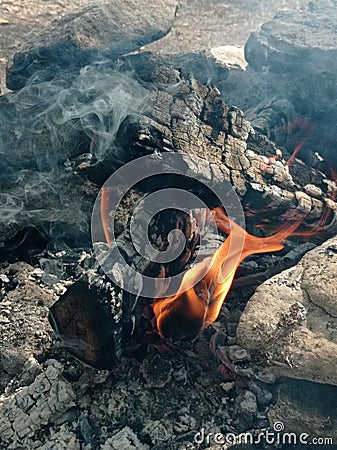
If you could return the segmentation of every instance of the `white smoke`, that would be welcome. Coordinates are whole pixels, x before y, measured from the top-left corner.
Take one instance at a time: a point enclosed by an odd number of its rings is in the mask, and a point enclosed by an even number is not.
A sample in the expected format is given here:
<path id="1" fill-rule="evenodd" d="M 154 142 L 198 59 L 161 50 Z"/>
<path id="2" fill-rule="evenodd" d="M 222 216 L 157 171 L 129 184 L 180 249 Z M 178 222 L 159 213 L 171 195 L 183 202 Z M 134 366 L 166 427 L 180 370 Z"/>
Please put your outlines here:
<path id="1" fill-rule="evenodd" d="M 148 91 L 131 71 L 122 71 L 118 65 L 100 61 L 86 66 L 77 74 L 68 74 L 63 78 L 39 82 L 37 75 L 21 90 L 3 97 L 0 106 L 0 154 L 2 158 L 0 165 L 0 227 L 10 227 L 16 224 L 21 228 L 32 225 L 37 226 L 45 222 L 77 223 L 82 228 L 86 226 L 91 213 L 80 192 L 76 193 L 76 184 L 80 185 L 86 182 L 76 170 L 70 171 L 66 168 L 66 162 L 83 154 L 91 154 L 91 161 L 101 162 L 108 158 L 110 163 L 118 163 L 123 160 L 123 155 L 115 144 L 119 128 L 127 117 L 140 114 L 147 105 Z"/>

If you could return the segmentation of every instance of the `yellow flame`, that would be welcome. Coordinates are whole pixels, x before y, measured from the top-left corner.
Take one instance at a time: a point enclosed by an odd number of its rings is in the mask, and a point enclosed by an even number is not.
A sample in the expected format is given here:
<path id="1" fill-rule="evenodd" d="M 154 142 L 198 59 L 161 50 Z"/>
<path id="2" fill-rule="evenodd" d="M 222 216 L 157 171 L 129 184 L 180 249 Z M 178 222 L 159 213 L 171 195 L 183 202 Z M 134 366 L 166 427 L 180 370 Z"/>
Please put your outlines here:
<path id="1" fill-rule="evenodd" d="M 226 216 L 221 208 L 213 210 L 215 221 L 220 231 L 224 232 L 228 237 L 212 258 L 208 258 L 188 270 L 184 276 L 178 292 L 173 296 L 156 300 L 152 306 L 156 319 L 158 330 L 162 336 L 178 339 L 198 334 L 201 330 L 216 320 L 227 295 L 231 287 L 236 272 L 241 262 L 250 255 L 260 253 L 278 251 L 284 248 L 283 242 L 289 236 L 302 224 L 303 218 L 290 225 L 286 225 L 273 235 L 266 238 L 255 237 L 247 232 L 241 227 Z M 205 267 L 209 268 L 199 283 L 200 275 L 205 271 Z"/>

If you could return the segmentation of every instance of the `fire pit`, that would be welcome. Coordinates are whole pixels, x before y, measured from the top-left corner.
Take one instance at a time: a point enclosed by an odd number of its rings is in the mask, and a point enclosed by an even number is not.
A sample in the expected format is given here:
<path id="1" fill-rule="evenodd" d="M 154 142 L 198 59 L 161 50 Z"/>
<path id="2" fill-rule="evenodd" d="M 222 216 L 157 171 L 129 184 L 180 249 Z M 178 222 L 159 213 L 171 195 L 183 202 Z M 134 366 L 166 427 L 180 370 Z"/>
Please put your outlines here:
<path id="1" fill-rule="evenodd" d="M 333 127 L 321 143 L 317 136 L 324 121 L 315 97 L 310 111 L 311 84 L 321 79 L 319 68 L 310 76 L 315 52 L 327 62 L 337 49 L 331 36 L 312 50 L 315 34 L 329 13 L 329 5 L 281 14 L 251 35 L 245 47 L 248 69 L 223 65 L 208 53 L 168 56 L 137 48 L 163 36 L 171 26 L 175 12 L 174 1 L 148 12 L 139 1 L 137 22 L 132 25 L 133 9 L 125 5 L 125 28 L 110 4 L 89 7 L 76 16 L 65 18 L 17 53 L 6 74 L 10 91 L 1 97 L 2 137 L 6 157 L 2 162 L 0 227 L 2 232 L 0 324 L 3 329 L 0 354 L 0 445 L 5 448 L 176 449 L 274 448 L 333 443 L 336 416 L 332 404 L 322 402 L 321 395 L 335 399 L 337 381 L 334 373 L 336 334 L 333 274 L 336 261 L 336 167 L 332 149 Z M 285 23 L 291 32 L 293 23 L 299 23 L 306 34 L 301 45 L 281 28 Z M 330 85 L 327 117 L 334 114 L 333 91 Z M 287 73 L 296 67 L 301 76 L 298 86 Z M 248 98 L 243 88 L 253 83 L 260 88 Z M 208 66 L 211 83 L 197 69 Z M 276 34 L 287 44 L 271 45 Z"/>

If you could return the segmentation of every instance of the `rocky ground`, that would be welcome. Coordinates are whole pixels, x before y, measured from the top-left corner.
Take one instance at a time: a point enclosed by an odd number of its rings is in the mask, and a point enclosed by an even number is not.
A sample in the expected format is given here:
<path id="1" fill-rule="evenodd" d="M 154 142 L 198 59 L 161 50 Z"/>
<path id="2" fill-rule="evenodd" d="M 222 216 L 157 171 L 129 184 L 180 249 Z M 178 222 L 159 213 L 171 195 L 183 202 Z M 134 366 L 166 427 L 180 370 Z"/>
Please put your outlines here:
<path id="1" fill-rule="evenodd" d="M 199 450 L 249 449 L 254 447 L 234 442 L 239 433 L 249 431 L 253 437 L 260 433 L 273 432 L 279 442 L 259 444 L 253 448 L 303 448 L 281 440 L 281 431 L 309 434 L 307 449 L 318 448 L 312 438 L 333 439 L 334 445 L 327 439 L 319 448 L 334 448 L 336 441 L 336 411 L 337 381 L 334 369 L 336 365 L 336 237 L 318 246 L 304 244 L 304 251 L 310 250 L 297 265 L 271 278 L 259 287 L 249 301 L 250 291 L 243 286 L 231 294 L 217 321 L 195 341 L 180 343 L 164 342 L 149 334 L 144 337 L 144 342 L 130 345 L 127 352 L 115 369 L 98 371 L 78 361 L 56 343 L 47 317 L 49 308 L 73 281 L 74 258 L 62 253 L 53 253 L 41 244 L 39 250 L 33 247 L 40 238 L 28 235 L 23 253 L 11 240 L 1 252 L 0 290 L 0 448 L 17 450 L 112 449 Z M 200 1 L 180 2 L 170 33 L 160 41 L 146 44 L 145 48 L 161 54 L 198 51 L 223 46 L 242 47 L 252 30 L 271 17 L 276 10 L 305 5 L 305 1 L 293 3 L 283 1 L 273 8 L 265 1 L 251 3 L 248 12 L 246 2 Z M 34 2 L 1 2 L 0 15 L 4 20 L 0 26 L 3 64 L 7 63 L 15 50 L 29 38 L 34 41 L 37 33 L 55 18 L 85 6 L 88 2 Z M 236 66 L 233 77 L 227 78 L 227 66 L 222 95 L 226 97 L 226 88 L 234 88 L 229 96 L 234 102 L 238 97 L 237 79 L 249 83 L 252 72 L 244 72 Z M 307 193 L 297 199 L 303 209 L 309 208 L 313 214 L 317 199 L 324 200 L 322 189 L 308 184 Z M 261 44 L 265 45 L 265 37 L 257 34 L 251 46 L 251 64 L 257 63 Z M 264 160 L 276 183 L 280 168 L 286 173 L 285 163 L 272 165 Z M 270 45 L 269 67 L 274 70 L 274 46 Z M 268 95 L 272 89 L 272 82 L 263 75 Z M 249 110 L 252 99 L 241 96 L 244 106 Z M 328 184 L 327 195 L 331 195 L 335 185 L 322 182 L 323 176 L 320 180 L 321 185 Z M 270 101 L 256 92 L 259 102 Z M 165 20 L 157 24 L 158 28 L 167 26 Z M 268 114 L 265 128 L 271 127 Z M 257 262 L 249 261 L 250 266 L 256 268 Z M 262 120 L 253 112 L 252 119 Z M 226 164 L 232 164 L 228 154 Z M 326 77 L 334 76 L 332 69 Z"/>
<path id="2" fill-rule="evenodd" d="M 185 0 L 179 2 L 175 22 L 170 33 L 159 42 L 148 45 L 149 50 L 166 54 L 195 51 L 225 46 L 243 47 L 251 31 L 256 30 L 264 22 L 272 17 L 277 11 L 305 6 L 309 0 L 298 0 L 294 2 L 284 0 L 271 4 L 265 0 L 251 2 L 248 9 L 244 1 L 236 2 L 217 0 L 208 1 L 204 0 Z M 40 31 L 47 28 L 52 21 L 68 14 L 76 13 L 79 9 L 90 6 L 91 0 L 75 0 L 70 2 L 47 0 L 18 1 L 8 0 L 0 3 L 0 16 L 2 20 L 0 24 L 0 53 L 2 89 L 5 89 L 5 68 L 7 61 L 11 59 L 14 53 L 28 40 L 34 40 Z"/>

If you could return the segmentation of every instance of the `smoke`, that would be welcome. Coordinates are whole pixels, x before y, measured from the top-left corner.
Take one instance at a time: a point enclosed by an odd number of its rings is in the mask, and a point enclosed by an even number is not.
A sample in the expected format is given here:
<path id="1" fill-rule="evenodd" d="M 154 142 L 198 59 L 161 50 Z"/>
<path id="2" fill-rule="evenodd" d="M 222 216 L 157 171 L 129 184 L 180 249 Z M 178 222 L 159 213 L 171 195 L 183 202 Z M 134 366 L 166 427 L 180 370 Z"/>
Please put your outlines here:
<path id="1" fill-rule="evenodd" d="M 161 1 L 149 8 L 146 0 L 140 0 L 135 3 L 102 1 L 98 4 L 85 8 L 76 15 L 67 17 L 49 26 L 35 42 L 29 42 L 14 58 L 13 65 L 7 69 L 7 85 L 16 91 L 0 98 L 0 239 L 4 241 L 21 229 L 31 226 L 44 227 L 49 237 L 52 229 L 53 236 L 81 232 L 89 234 L 89 224 L 92 206 L 98 189 L 88 181 L 87 171 L 83 170 L 83 161 L 88 162 L 89 168 L 98 163 L 106 164 L 111 170 L 125 161 L 123 151 L 116 143 L 116 137 L 125 119 L 141 114 L 148 104 L 149 89 L 137 77 L 131 66 L 125 68 L 116 58 L 165 34 L 171 26 L 175 13 L 175 0 Z"/>
<path id="2" fill-rule="evenodd" d="M 249 65 L 244 72 L 233 71 L 228 78 L 217 83 L 222 97 L 227 104 L 234 104 L 243 110 L 254 128 L 267 135 L 282 149 L 285 158 L 289 158 L 299 143 L 306 141 L 297 157 L 309 165 L 318 169 L 330 176 L 330 167 L 337 168 L 336 143 L 337 92 L 336 87 L 337 76 L 336 51 L 336 3 L 328 0 L 317 2 L 310 2 L 305 8 L 278 13 L 273 19 L 263 24 L 260 29 L 251 33 L 245 45 L 245 56 Z M 275 4 L 280 10 L 292 6 L 283 1 Z M 303 124 L 295 129 L 294 123 Z M 309 134 L 306 126 L 311 123 Z"/>
<path id="3" fill-rule="evenodd" d="M 113 67 L 107 62 L 101 62 L 88 65 L 81 69 L 78 75 L 72 79 L 61 78 L 46 82 L 36 83 L 36 75 L 25 88 L 10 96 L 9 101 L 14 104 L 23 128 L 29 126 L 30 132 L 27 136 L 31 151 L 41 153 L 39 146 L 38 138 L 45 134 L 50 141 L 50 149 L 45 149 L 44 156 L 56 151 L 59 157 L 72 156 L 81 153 L 80 148 L 81 141 L 74 140 L 74 135 L 82 135 L 81 139 L 89 138 L 90 144 L 90 150 L 99 161 L 103 160 L 106 154 L 113 146 L 119 127 L 126 117 L 132 114 L 138 114 L 143 110 L 148 92 L 135 78 L 133 74 L 119 71 L 118 67 Z M 71 148 L 66 147 L 66 154 L 62 151 L 61 145 L 71 142 Z"/>
<path id="4" fill-rule="evenodd" d="M 138 80 L 132 71 L 122 71 L 119 64 L 112 64 L 107 61 L 100 61 L 83 67 L 78 74 L 69 73 L 50 81 L 39 82 L 38 74 L 34 76 L 24 88 L 1 98 L 0 105 L 0 222 L 3 240 L 11 236 L 11 231 L 29 226 L 43 226 L 48 227 L 51 222 L 62 222 L 67 228 L 74 225 L 82 231 L 87 230 L 94 198 L 98 190 L 91 186 L 85 173 L 79 169 L 84 154 L 90 165 L 107 160 L 112 164 L 118 165 L 125 157 L 115 143 L 119 128 L 127 117 L 141 114 L 147 105 L 148 89 Z"/>

